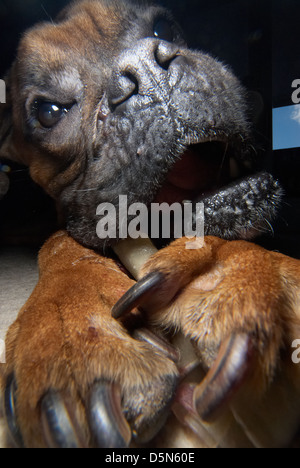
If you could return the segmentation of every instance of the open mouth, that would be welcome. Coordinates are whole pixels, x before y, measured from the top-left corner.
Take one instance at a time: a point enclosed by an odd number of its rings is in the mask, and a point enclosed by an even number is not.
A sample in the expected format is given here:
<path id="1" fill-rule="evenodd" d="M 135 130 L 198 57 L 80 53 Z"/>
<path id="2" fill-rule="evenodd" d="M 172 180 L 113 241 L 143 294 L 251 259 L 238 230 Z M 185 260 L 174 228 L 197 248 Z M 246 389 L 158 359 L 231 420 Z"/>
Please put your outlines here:
<path id="1" fill-rule="evenodd" d="M 163 186 L 157 195 L 155 201 L 159 203 L 165 202 L 171 204 L 175 202 L 181 203 L 186 200 L 192 201 L 198 199 L 223 187 L 238 177 L 238 173 L 240 173 L 237 162 L 230 154 L 232 149 L 228 142 L 216 141 L 207 142 L 190 145 L 185 151 L 169 173 Z"/>
<path id="2" fill-rule="evenodd" d="M 263 232 L 272 230 L 271 224 L 277 213 L 283 194 L 279 184 L 268 172 L 259 172 L 251 175 L 251 165 L 248 160 L 238 156 L 237 147 L 225 141 L 211 141 L 188 146 L 169 173 L 153 202 L 157 204 L 170 204 L 191 202 L 193 207 L 199 202 L 204 204 L 204 234 L 215 236 L 230 240 L 237 239 L 244 239 L 249 240 Z M 124 240 L 115 245 L 114 249 L 121 262 L 134 277 L 138 278 L 141 267 L 156 250 L 168 244 L 171 239 L 144 239 L 140 238 Z"/>
<path id="3" fill-rule="evenodd" d="M 194 208 L 196 203 L 204 203 L 204 235 L 213 235 L 227 239 L 250 239 L 264 232 L 272 230 L 271 224 L 276 214 L 282 198 L 282 191 L 279 184 L 270 174 L 263 172 L 253 173 L 252 162 L 247 158 L 243 157 L 242 150 L 235 142 L 231 142 L 224 139 L 189 145 L 169 173 L 163 185 L 155 197 L 155 202 L 171 204 L 191 202 Z M 195 219 L 193 225 L 197 224 Z"/>

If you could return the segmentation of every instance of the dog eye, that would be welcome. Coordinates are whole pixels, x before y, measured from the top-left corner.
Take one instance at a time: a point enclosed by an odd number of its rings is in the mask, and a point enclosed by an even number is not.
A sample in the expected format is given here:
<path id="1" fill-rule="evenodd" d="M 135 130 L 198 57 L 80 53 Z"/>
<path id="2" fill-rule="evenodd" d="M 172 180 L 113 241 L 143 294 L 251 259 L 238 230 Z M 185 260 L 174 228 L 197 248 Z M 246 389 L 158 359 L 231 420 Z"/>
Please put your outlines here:
<path id="1" fill-rule="evenodd" d="M 164 40 L 168 42 L 173 42 L 174 40 L 174 31 L 173 26 L 171 22 L 164 18 L 160 18 L 154 23 L 153 32 L 154 36 L 157 38 Z"/>
<path id="2" fill-rule="evenodd" d="M 52 102 L 37 100 L 34 104 L 34 108 L 35 118 L 40 125 L 45 128 L 50 128 L 57 124 L 63 116 L 70 109 L 65 106 L 57 104 Z"/>

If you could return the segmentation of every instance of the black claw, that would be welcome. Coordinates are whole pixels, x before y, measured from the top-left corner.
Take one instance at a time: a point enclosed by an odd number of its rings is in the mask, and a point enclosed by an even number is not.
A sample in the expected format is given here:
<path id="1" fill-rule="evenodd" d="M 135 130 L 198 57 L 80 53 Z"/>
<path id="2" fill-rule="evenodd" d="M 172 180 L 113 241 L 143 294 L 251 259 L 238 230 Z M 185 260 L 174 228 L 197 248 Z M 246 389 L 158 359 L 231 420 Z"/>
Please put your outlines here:
<path id="1" fill-rule="evenodd" d="M 179 351 L 166 340 L 162 337 L 156 334 L 145 328 L 136 329 L 133 333 L 133 338 L 137 339 L 137 340 L 145 342 L 149 344 L 158 350 L 175 363 L 177 364 L 179 360 L 180 354 L 179 356 Z"/>
<path id="2" fill-rule="evenodd" d="M 74 423 L 71 418 L 70 414 L 62 397 L 58 392 L 51 390 L 42 398 L 41 411 L 42 424 L 46 441 L 50 448 L 77 448 L 82 447 L 82 444 L 75 428 Z"/>
<path id="3" fill-rule="evenodd" d="M 141 306 L 146 303 L 152 296 L 159 287 L 164 278 L 163 273 L 156 271 L 149 274 L 136 283 L 133 287 L 129 289 L 115 305 L 112 310 L 112 317 L 116 319 L 120 318 L 124 315 L 128 313 L 136 307 Z"/>
<path id="4" fill-rule="evenodd" d="M 125 448 L 129 446 L 131 439 L 131 430 L 123 414 L 121 406 L 121 400 L 120 393 L 115 385 L 105 381 L 97 381 L 93 387 L 90 396 L 87 411 L 91 431 L 95 440 L 95 444 L 100 448 Z"/>
<path id="5" fill-rule="evenodd" d="M 13 374 L 8 378 L 4 394 L 4 408 L 5 416 L 7 423 L 8 429 L 12 439 L 16 447 L 22 448 L 24 445 L 22 436 L 17 422 L 16 413 L 16 394 L 17 388 L 15 380 Z"/>
<path id="6" fill-rule="evenodd" d="M 234 334 L 225 341 L 221 346 L 216 360 L 203 381 L 195 388 L 194 395 L 194 404 L 199 416 L 205 421 L 209 422 L 215 419 L 219 412 L 231 399 L 243 383 L 251 370 L 254 357 L 255 350 L 252 338 L 248 334 Z"/>

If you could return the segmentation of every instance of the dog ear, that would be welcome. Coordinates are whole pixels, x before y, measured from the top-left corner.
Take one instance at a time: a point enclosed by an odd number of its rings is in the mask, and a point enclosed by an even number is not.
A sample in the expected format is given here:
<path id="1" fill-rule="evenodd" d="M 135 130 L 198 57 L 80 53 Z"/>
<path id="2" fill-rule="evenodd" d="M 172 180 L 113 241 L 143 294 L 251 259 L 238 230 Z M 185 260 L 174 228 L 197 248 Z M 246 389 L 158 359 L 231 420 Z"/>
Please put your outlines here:
<path id="1" fill-rule="evenodd" d="M 0 157 L 4 158 L 18 162 L 20 159 L 18 156 L 17 151 L 13 142 L 13 125 L 12 104 L 11 89 L 10 84 L 11 70 L 1 82 L 2 88 L 0 107 Z"/>

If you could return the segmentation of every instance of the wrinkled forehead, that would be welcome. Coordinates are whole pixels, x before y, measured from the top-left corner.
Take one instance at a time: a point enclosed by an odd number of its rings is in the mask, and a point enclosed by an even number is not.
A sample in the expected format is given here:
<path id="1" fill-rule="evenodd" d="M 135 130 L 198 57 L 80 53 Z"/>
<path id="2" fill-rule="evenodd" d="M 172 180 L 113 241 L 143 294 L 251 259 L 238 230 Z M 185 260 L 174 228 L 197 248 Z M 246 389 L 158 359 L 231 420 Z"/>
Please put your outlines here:
<path id="1" fill-rule="evenodd" d="M 32 79 L 47 70 L 58 71 L 63 68 L 68 70 L 68 65 L 72 66 L 76 65 L 77 70 L 85 69 L 87 60 L 92 65 L 98 66 L 102 63 L 108 64 L 125 46 L 142 35 L 142 30 L 148 27 L 152 17 L 166 11 L 158 7 L 148 7 L 144 4 L 131 3 L 124 0 L 87 0 L 85 1 L 77 2 L 64 10 L 55 23 L 42 23 L 28 31 L 21 40 L 18 51 L 19 68 L 23 74 L 30 74 Z M 28 70 L 28 63 L 30 63 L 31 70 Z M 24 70 L 21 69 L 24 61 Z"/>
<path id="2" fill-rule="evenodd" d="M 108 51 L 115 50 L 125 25 L 126 28 L 126 9 L 103 4 L 100 0 L 79 4 L 64 11 L 63 16 L 54 23 L 41 23 L 27 32 L 21 40 L 18 51 L 18 60 L 21 68 L 24 60 L 24 67 L 30 66 L 33 70 L 22 70 L 26 73 L 32 71 L 31 76 L 40 76 L 35 71 L 46 70 L 58 71 L 62 67 L 67 68 L 69 63 L 77 61 L 78 66 L 84 61 L 97 62 L 102 56 L 104 60 L 111 56 Z"/>

